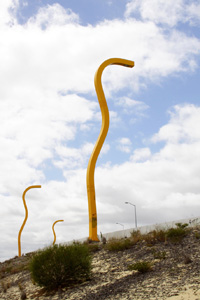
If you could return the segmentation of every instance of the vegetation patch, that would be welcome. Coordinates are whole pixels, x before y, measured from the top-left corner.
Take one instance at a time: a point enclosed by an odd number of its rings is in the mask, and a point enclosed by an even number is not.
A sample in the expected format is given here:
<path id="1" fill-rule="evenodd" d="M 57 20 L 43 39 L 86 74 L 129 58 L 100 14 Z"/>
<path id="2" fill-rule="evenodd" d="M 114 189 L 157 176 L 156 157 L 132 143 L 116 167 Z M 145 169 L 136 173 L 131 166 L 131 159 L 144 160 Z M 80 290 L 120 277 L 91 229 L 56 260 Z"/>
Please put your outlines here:
<path id="1" fill-rule="evenodd" d="M 108 241 L 105 247 L 107 250 L 112 251 L 122 251 L 130 248 L 133 244 L 130 239 L 112 239 Z"/>
<path id="2" fill-rule="evenodd" d="M 166 257 L 166 251 L 157 251 L 153 249 L 152 253 L 155 259 L 165 259 Z"/>
<path id="3" fill-rule="evenodd" d="M 131 231 L 131 239 L 134 244 L 136 244 L 142 240 L 142 235 L 140 231 L 140 230 L 135 231 L 135 229 L 132 233 Z"/>
<path id="4" fill-rule="evenodd" d="M 31 276 L 34 282 L 41 286 L 45 287 L 47 289 L 57 289 L 58 287 L 69 286 L 75 283 L 83 282 L 89 279 L 91 274 L 91 258 L 88 247 L 87 245 L 76 243 L 70 245 L 55 245 L 47 248 L 38 252 L 32 259 L 30 264 L 30 268 Z"/>
<path id="5" fill-rule="evenodd" d="M 147 261 L 139 261 L 139 262 L 129 265 L 128 268 L 130 270 L 136 270 L 140 273 L 144 273 L 148 272 L 152 270 L 152 266 L 151 262 Z"/>
<path id="6" fill-rule="evenodd" d="M 195 232 L 195 237 L 196 239 L 200 239 L 200 233 L 199 232 Z"/>
<path id="7" fill-rule="evenodd" d="M 96 244 L 88 244 L 88 248 L 91 253 L 93 253 L 101 250 L 101 249 L 100 245 L 95 243 Z"/>
<path id="8" fill-rule="evenodd" d="M 173 242 L 180 242 L 186 235 L 188 231 L 186 227 L 189 225 L 186 223 L 182 224 L 180 223 L 176 223 L 176 228 L 171 228 L 167 230 L 166 235 L 167 239 L 168 239 Z"/>
<path id="9" fill-rule="evenodd" d="M 164 229 L 156 229 L 150 232 L 145 234 L 140 234 L 142 233 L 138 230 L 131 233 L 131 240 L 133 244 L 135 244 L 139 242 L 144 241 L 146 242 L 147 246 L 152 246 L 159 242 L 166 242 L 167 239 L 173 242 L 177 242 L 182 240 L 182 239 L 188 232 L 189 231 L 188 228 L 185 228 L 189 225 L 187 223 L 181 224 L 183 223 L 176 223 L 176 228 L 170 228 L 166 230 Z M 198 239 L 198 234 L 197 237 Z"/>
<path id="10" fill-rule="evenodd" d="M 155 230 L 153 231 L 153 235 L 155 240 L 161 242 L 165 242 L 166 240 L 166 230 L 160 229 Z"/>
<path id="11" fill-rule="evenodd" d="M 88 238 L 88 239 L 83 242 L 83 244 L 87 246 L 89 250 L 89 252 L 93 253 L 101 250 L 101 246 L 99 242 L 93 241 L 92 240 Z M 78 243 L 80 242 L 75 242 Z"/>

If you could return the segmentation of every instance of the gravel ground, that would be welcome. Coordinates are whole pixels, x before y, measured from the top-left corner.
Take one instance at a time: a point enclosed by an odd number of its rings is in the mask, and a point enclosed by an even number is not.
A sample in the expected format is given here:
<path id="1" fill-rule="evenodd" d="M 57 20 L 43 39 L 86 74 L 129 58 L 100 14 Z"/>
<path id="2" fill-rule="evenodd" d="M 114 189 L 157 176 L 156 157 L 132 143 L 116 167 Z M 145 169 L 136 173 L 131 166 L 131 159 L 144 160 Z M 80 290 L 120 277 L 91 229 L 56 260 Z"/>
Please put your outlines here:
<path id="1" fill-rule="evenodd" d="M 139 242 L 127 250 L 116 252 L 112 252 L 107 250 L 102 246 L 100 250 L 92 254 L 93 258 L 93 266 L 91 280 L 69 288 L 64 288 L 52 293 L 47 293 L 44 289 L 33 284 L 29 272 L 19 269 L 26 265 L 32 254 L 25 255 L 20 258 L 16 257 L 10 260 L 0 264 L 0 300 L 9 299 L 13 300 L 24 299 L 58 300 L 60 299 L 75 300 L 79 299 L 86 300 L 104 299 L 137 300 L 180 300 L 184 299 L 189 300 L 200 300 L 200 254 L 199 250 L 200 242 L 200 227 L 195 227 L 190 232 L 182 241 L 175 244 L 170 242 L 156 242 L 153 244 L 148 244 L 144 241 Z M 152 265 L 152 270 L 144 274 L 128 270 L 128 265 L 141 260 L 151 261 Z M 155 258 L 155 253 L 165 253 L 166 258 Z"/>

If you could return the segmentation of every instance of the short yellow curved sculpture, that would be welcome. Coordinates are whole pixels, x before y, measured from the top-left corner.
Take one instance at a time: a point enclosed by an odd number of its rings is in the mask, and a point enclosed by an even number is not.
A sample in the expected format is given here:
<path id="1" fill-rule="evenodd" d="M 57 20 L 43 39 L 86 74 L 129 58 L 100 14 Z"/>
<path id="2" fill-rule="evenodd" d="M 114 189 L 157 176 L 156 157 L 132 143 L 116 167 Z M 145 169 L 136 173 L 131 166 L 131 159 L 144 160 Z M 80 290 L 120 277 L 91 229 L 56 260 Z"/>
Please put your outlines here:
<path id="1" fill-rule="evenodd" d="M 26 205 L 25 196 L 26 192 L 30 189 L 35 188 L 41 188 L 41 185 L 32 185 L 34 186 L 29 186 L 28 189 L 27 187 L 23 193 L 22 197 L 24 206 L 25 208 L 25 218 L 19 232 L 18 237 L 18 256 L 21 257 L 21 234 L 27 220 L 28 216 L 28 210 Z"/>
<path id="2" fill-rule="evenodd" d="M 52 226 L 53 234 L 54 234 L 54 238 L 53 245 L 55 244 L 56 240 L 56 236 L 55 232 L 54 227 L 57 222 L 62 222 L 65 220 L 58 220 L 54 222 Z"/>
<path id="3" fill-rule="evenodd" d="M 95 145 L 88 164 L 86 180 L 87 182 L 88 208 L 89 212 L 89 238 L 93 241 L 99 241 L 97 234 L 97 222 L 96 203 L 95 196 L 94 175 L 95 167 L 97 159 L 106 137 L 108 131 L 109 125 L 109 112 L 107 104 L 102 86 L 101 79 L 102 73 L 105 68 L 109 65 L 119 65 L 132 68 L 134 65 L 133 61 L 117 58 L 112 58 L 103 62 L 99 67 L 95 74 L 94 81 L 96 91 L 101 111 L 102 117 L 102 124 L 100 133 Z"/>

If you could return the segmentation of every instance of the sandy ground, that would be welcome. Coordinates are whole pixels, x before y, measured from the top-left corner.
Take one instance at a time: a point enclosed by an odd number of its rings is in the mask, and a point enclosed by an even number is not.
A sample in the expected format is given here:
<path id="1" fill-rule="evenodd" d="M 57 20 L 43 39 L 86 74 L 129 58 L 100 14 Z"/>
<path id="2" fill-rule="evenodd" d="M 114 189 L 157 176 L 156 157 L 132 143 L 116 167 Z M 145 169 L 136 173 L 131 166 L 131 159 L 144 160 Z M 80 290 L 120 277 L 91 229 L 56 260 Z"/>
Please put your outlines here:
<path id="1" fill-rule="evenodd" d="M 27 299 L 44 300 L 143 300 L 200 300 L 200 228 L 196 228 L 185 237 L 182 242 L 177 244 L 155 241 L 150 245 L 144 241 L 138 243 L 129 249 L 117 252 L 112 252 L 103 248 L 93 254 L 93 266 L 91 280 L 68 288 L 61 289 L 56 292 L 47 294 L 44 289 L 32 283 L 29 271 L 23 271 L 13 274 L 12 270 L 15 269 L 25 261 L 28 257 L 15 258 L 9 261 L 0 264 L 0 300 L 20 300 L 22 290 L 26 293 Z M 128 265 L 141 260 L 150 261 L 153 267 L 151 271 L 143 274 L 128 269 Z M 159 258 L 154 256 L 165 253 L 166 258 Z"/>
<path id="2" fill-rule="evenodd" d="M 185 287 L 186 290 L 185 291 L 180 293 L 179 295 L 175 296 L 173 296 L 166 299 L 168 300 L 200 300 L 200 286 L 199 289 L 195 289 L 191 286 L 189 286 Z"/>

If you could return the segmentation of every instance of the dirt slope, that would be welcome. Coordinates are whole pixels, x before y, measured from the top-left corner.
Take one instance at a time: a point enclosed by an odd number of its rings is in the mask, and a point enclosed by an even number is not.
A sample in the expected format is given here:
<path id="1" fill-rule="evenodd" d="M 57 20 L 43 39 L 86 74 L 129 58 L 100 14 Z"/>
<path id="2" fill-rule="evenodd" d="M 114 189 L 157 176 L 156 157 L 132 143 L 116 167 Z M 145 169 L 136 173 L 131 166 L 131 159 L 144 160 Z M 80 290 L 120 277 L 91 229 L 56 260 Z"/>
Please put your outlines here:
<path id="1" fill-rule="evenodd" d="M 175 300 L 189 299 L 194 300 L 200 300 L 200 228 L 197 227 L 190 230 L 187 235 L 181 242 L 173 243 L 169 241 L 165 242 L 160 242 L 155 240 L 151 243 L 144 240 L 138 242 L 129 249 L 123 251 L 115 252 L 108 251 L 101 245 L 100 250 L 92 254 L 93 258 L 93 263 L 92 276 L 90 281 L 68 288 L 64 288 L 52 293 L 47 293 L 44 289 L 33 284 L 27 266 L 29 260 L 33 253 L 23 256 L 20 258 L 16 257 L 10 260 L 0 263 L 0 300 L 7 299 L 11 300 L 26 299 L 35 299 L 56 300 L 60 299 L 77 300 L 114 299 L 147 300 L 164 300 L 168 299 Z M 153 266 L 151 271 L 143 274 L 133 271 L 128 270 L 128 266 L 133 263 L 142 260 L 151 261 Z"/>

